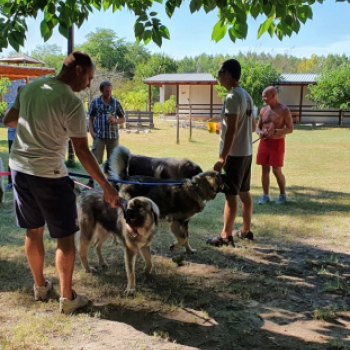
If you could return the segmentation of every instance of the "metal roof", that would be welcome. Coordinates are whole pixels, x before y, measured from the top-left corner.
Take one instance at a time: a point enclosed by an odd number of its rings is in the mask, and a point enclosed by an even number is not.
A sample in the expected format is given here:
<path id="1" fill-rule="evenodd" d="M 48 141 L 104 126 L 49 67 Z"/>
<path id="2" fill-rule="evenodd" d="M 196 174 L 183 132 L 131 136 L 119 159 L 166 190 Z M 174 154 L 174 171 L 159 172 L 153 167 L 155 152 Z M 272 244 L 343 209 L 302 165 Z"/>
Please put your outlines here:
<path id="1" fill-rule="evenodd" d="M 161 74 L 145 79 L 144 82 L 146 84 L 200 84 L 217 84 L 216 80 L 211 74 L 207 73 L 189 73 L 179 74 L 176 73 L 172 74 Z"/>
<path id="2" fill-rule="evenodd" d="M 319 75 L 317 74 L 296 74 L 282 73 L 281 76 L 281 83 L 284 84 L 315 84 L 317 79 Z"/>

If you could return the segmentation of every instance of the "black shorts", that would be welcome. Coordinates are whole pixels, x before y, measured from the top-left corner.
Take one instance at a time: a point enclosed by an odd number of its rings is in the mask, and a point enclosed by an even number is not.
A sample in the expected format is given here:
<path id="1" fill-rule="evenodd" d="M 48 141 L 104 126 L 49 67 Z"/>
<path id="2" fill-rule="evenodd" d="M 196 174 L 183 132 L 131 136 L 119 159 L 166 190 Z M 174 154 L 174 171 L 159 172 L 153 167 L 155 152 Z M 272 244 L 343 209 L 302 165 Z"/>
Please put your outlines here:
<path id="1" fill-rule="evenodd" d="M 237 195 L 241 192 L 250 192 L 251 172 L 252 156 L 243 156 L 239 157 L 233 156 L 228 156 L 224 168 L 226 174 L 224 194 Z"/>
<path id="2" fill-rule="evenodd" d="M 79 230 L 77 216 L 76 197 L 73 190 L 74 186 L 73 182 L 68 176 L 54 179 L 34 176 L 11 170 L 12 175 L 17 221 L 18 227 L 29 229 L 34 229 L 42 227 L 47 224 L 51 238 L 64 238 L 72 235 Z"/>

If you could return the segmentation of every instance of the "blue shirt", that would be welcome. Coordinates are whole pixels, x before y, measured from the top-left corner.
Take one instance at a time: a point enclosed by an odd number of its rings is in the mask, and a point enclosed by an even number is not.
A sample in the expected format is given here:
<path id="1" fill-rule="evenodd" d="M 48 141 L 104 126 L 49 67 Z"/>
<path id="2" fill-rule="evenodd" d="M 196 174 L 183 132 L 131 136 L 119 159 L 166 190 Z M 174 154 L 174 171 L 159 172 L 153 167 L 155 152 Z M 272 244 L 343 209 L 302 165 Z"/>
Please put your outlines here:
<path id="1" fill-rule="evenodd" d="M 94 130 L 97 134 L 97 138 L 104 139 L 118 139 L 118 125 L 109 123 L 108 120 L 109 116 L 120 117 L 124 117 L 124 112 L 120 104 L 116 99 L 112 98 L 111 99 L 108 105 L 105 105 L 100 96 L 92 101 L 90 106 L 89 115 L 95 117 L 94 122 Z"/>
<path id="2" fill-rule="evenodd" d="M 14 141 L 16 133 L 16 129 L 14 129 L 10 127 L 8 127 L 8 140 L 10 141 Z M 14 102 L 15 101 L 11 102 L 10 102 L 8 106 L 7 110 L 8 112 L 11 108 Z"/>

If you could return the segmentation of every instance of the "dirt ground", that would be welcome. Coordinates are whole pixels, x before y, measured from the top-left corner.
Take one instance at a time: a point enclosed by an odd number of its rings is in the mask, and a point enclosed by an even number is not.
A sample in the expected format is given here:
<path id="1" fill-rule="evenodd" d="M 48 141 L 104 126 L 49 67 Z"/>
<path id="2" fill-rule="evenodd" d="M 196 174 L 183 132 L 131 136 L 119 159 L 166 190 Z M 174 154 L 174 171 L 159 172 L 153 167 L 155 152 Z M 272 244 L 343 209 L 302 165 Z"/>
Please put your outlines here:
<path id="1" fill-rule="evenodd" d="M 153 283 L 139 286 L 144 291 L 148 291 L 155 295 L 167 289 L 171 299 L 182 306 L 167 309 L 155 304 L 151 308 L 148 300 L 145 305 L 138 303 L 126 310 L 111 303 L 95 302 L 89 313 L 100 312 L 100 319 L 92 319 L 89 336 L 74 339 L 67 347 L 73 349 L 106 349 L 182 350 L 193 349 L 208 350 L 223 349 L 227 350 L 248 349 L 350 349 L 350 256 L 339 251 L 326 252 L 320 240 L 316 246 L 266 245 L 261 238 L 259 244 L 245 242 L 234 249 L 203 247 L 203 253 L 185 258 L 183 265 L 175 268 L 179 279 L 173 279 L 169 276 L 157 274 Z M 154 256 L 155 266 L 161 257 Z M 214 260 L 217 266 L 213 266 Z"/>

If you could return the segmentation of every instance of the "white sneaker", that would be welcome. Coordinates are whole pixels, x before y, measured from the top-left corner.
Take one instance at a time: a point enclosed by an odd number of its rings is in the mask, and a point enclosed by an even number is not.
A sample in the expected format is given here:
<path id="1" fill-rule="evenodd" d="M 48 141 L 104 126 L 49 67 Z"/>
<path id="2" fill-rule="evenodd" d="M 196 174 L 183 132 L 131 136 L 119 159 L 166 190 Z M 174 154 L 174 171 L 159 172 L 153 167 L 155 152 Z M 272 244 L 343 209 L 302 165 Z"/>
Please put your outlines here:
<path id="1" fill-rule="evenodd" d="M 270 198 L 269 195 L 265 195 L 266 194 L 262 195 L 262 196 L 258 203 L 260 205 L 266 204 L 270 202 Z"/>
<path id="2" fill-rule="evenodd" d="M 60 309 L 61 313 L 68 314 L 72 313 L 74 311 L 87 305 L 89 301 L 88 297 L 87 296 L 82 294 L 78 294 L 74 291 L 72 291 L 73 296 L 73 300 L 69 300 L 68 298 L 60 298 Z"/>
<path id="3" fill-rule="evenodd" d="M 286 194 L 280 194 L 278 200 L 276 202 L 277 205 L 282 205 L 287 203 L 287 201 Z"/>
<path id="4" fill-rule="evenodd" d="M 34 292 L 35 300 L 37 301 L 41 300 L 42 301 L 48 300 L 47 299 L 48 292 L 52 290 L 52 283 L 48 280 L 46 280 L 44 286 L 36 286 L 34 283 Z"/>

